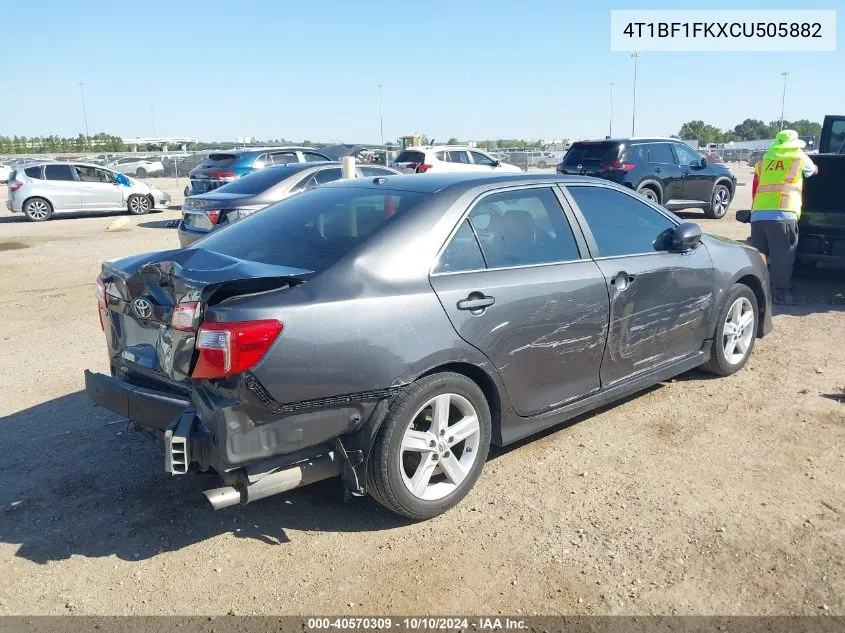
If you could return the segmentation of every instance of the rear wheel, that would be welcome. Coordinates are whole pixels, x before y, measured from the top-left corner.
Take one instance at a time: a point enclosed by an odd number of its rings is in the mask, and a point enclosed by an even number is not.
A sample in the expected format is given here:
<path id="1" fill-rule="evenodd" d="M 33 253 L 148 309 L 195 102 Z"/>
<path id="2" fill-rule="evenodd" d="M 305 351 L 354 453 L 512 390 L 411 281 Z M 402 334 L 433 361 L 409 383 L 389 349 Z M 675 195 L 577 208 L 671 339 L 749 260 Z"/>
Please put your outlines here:
<path id="1" fill-rule="evenodd" d="M 655 204 L 660 204 L 659 196 L 657 192 L 654 188 L 647 186 L 639 188 L 638 193 L 647 199 Z"/>
<path id="2" fill-rule="evenodd" d="M 146 177 L 147 173 L 147 172 L 144 168 L 140 167 L 136 170 L 136 171 L 135 175 L 140 178 Z"/>
<path id="3" fill-rule="evenodd" d="M 148 197 L 142 195 L 134 194 L 127 200 L 127 206 L 130 213 L 134 215 L 143 215 L 149 212 L 152 206 Z"/>
<path id="4" fill-rule="evenodd" d="M 491 436 L 491 419 L 488 405 L 483 393 L 476 383 L 463 375 L 449 372 L 428 376 L 413 383 L 396 396 L 376 437 L 368 470 L 368 490 L 377 502 L 399 515 L 416 520 L 428 519 L 446 511 L 463 499 L 478 479 L 487 457 Z"/>
<path id="5" fill-rule="evenodd" d="M 731 201 L 731 193 L 727 186 L 723 184 L 716 184 L 713 189 L 711 196 L 711 201 L 709 206 L 705 211 L 706 217 L 713 219 L 720 219 L 725 216 Z"/>
<path id="6" fill-rule="evenodd" d="M 543 169 L 547 168 L 547 164 L 546 162 L 541 160 L 541 161 L 538 162 L 537 167 L 541 169 Z"/>
<path id="7" fill-rule="evenodd" d="M 719 315 L 711 350 L 711 358 L 701 367 L 706 371 L 721 376 L 727 376 L 737 372 L 746 364 L 756 341 L 759 311 L 756 297 L 750 288 L 742 284 L 735 284 L 728 293 Z"/>
<path id="8" fill-rule="evenodd" d="M 48 220 L 53 214 L 53 208 L 48 200 L 41 198 L 31 198 L 24 204 L 23 211 L 28 220 L 35 222 L 38 222 Z"/>

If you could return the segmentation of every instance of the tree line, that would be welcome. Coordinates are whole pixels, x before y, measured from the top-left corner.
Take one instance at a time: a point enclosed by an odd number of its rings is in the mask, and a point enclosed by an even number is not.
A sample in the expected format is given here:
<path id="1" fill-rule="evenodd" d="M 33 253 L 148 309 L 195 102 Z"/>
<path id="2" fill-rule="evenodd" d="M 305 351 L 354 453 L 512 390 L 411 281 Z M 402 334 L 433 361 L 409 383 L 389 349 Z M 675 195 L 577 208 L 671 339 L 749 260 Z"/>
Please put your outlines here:
<path id="1" fill-rule="evenodd" d="M 115 136 L 104 133 L 99 133 L 86 138 L 82 133 L 75 137 L 61 137 L 54 135 L 33 137 L 0 135 L 0 154 L 28 154 L 74 152 L 82 153 L 94 151 L 115 152 L 122 152 L 128 149 L 120 137 Z"/>
<path id="2" fill-rule="evenodd" d="M 804 119 L 793 121 L 783 121 L 783 128 L 780 121 L 773 121 L 767 124 L 761 120 L 753 119 L 746 119 L 732 129 L 724 130 L 700 120 L 689 121 L 682 125 L 677 136 L 688 140 L 697 139 L 702 146 L 711 143 L 726 143 L 730 142 L 773 139 L 781 129 L 793 129 L 801 136 L 807 135 L 818 138 L 821 133 L 821 124 Z"/>

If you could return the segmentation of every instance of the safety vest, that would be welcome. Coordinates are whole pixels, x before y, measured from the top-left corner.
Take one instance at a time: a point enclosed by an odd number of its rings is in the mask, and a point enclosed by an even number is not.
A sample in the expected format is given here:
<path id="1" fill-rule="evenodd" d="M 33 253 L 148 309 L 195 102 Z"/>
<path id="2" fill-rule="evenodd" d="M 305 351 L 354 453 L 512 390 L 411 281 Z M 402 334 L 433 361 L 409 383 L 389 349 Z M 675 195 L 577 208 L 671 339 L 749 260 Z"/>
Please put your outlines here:
<path id="1" fill-rule="evenodd" d="M 763 210 L 780 210 L 794 212 L 798 218 L 801 213 L 803 176 L 802 171 L 805 161 L 809 160 L 800 149 L 775 148 L 766 152 L 762 158 L 755 167 L 755 173 L 758 179 L 758 183 L 752 206 L 752 211 Z"/>

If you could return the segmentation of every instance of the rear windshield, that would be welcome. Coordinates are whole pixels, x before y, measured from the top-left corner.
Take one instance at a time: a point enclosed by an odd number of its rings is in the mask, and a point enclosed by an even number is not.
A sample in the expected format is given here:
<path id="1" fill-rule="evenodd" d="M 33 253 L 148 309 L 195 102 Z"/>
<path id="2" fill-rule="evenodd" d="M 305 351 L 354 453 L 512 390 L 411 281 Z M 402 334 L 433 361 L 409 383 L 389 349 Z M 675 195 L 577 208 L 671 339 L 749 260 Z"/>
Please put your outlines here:
<path id="1" fill-rule="evenodd" d="M 414 151 L 407 151 L 407 150 L 399 153 L 395 161 L 399 163 L 423 163 L 425 160 L 425 156 L 422 152 Z"/>
<path id="2" fill-rule="evenodd" d="M 216 153 L 218 154 L 210 154 L 207 159 L 203 161 L 202 166 L 205 167 L 215 167 L 224 168 L 229 166 L 238 159 L 238 155 L 230 154 Z"/>
<path id="3" fill-rule="evenodd" d="M 620 154 L 621 146 L 619 143 L 575 143 L 569 150 L 564 158 L 564 164 L 569 165 L 587 162 L 589 161 L 612 162 L 618 160 Z"/>
<path id="4" fill-rule="evenodd" d="M 398 215 L 406 213 L 430 195 L 414 192 L 346 187 L 329 187 L 314 189 L 277 203 L 228 227 L 225 231 L 215 232 L 196 244 L 199 247 L 233 257 L 268 264 L 305 269 L 318 273 L 330 267 L 352 249 L 363 243 Z"/>
<path id="5" fill-rule="evenodd" d="M 263 192 L 299 171 L 285 166 L 272 167 L 254 172 L 221 187 L 215 190 L 215 192 L 224 193 L 256 195 Z"/>

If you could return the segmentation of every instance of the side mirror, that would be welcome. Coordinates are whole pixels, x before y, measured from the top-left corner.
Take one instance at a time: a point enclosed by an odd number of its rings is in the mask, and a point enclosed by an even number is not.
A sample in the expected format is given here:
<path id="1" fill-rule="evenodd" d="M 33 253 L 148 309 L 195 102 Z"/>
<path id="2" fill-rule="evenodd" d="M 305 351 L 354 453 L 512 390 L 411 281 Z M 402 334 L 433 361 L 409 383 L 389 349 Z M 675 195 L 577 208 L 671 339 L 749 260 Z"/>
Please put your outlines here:
<path id="1" fill-rule="evenodd" d="M 671 240 L 671 250 L 675 252 L 681 252 L 691 250 L 697 247 L 702 237 L 702 233 L 699 225 L 691 222 L 686 222 L 677 226 L 672 233 Z"/>
<path id="2" fill-rule="evenodd" d="M 501 164 L 502 163 L 498 160 L 494 160 L 492 164 L 492 167 L 499 167 Z"/>
<path id="3" fill-rule="evenodd" d="M 702 157 L 699 164 L 700 167 L 706 167 L 707 163 L 707 159 L 704 157 Z"/>

